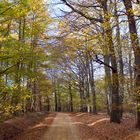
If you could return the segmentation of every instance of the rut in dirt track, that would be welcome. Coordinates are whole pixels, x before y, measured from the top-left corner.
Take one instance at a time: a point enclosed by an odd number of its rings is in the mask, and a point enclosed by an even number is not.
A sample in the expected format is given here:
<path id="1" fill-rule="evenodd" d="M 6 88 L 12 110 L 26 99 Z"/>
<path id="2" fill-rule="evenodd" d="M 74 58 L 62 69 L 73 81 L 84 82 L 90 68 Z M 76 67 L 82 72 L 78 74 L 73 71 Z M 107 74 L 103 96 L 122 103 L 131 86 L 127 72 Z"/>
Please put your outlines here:
<path id="1" fill-rule="evenodd" d="M 67 114 L 62 113 L 58 113 L 55 119 L 54 120 L 54 121 L 50 127 L 48 131 L 47 131 L 42 139 L 43 140 L 80 140 L 79 135 L 74 123 L 72 121 L 69 115 Z"/>

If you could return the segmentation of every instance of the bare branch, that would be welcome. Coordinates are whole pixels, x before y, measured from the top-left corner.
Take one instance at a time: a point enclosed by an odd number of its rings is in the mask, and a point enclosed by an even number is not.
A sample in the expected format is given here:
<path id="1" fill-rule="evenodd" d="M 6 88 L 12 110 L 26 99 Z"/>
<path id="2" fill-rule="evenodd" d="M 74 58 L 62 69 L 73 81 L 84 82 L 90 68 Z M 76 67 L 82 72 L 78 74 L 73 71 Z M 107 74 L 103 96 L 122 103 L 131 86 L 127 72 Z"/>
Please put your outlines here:
<path id="1" fill-rule="evenodd" d="M 96 22 L 103 23 L 103 19 L 100 19 L 87 16 L 87 15 L 80 11 L 76 9 L 70 4 L 66 1 L 68 0 L 60 0 L 62 1 L 75 12 L 89 20 L 93 23 Z"/>
<path id="2" fill-rule="evenodd" d="M 116 69 L 115 69 L 111 66 L 107 64 L 98 58 L 98 55 L 95 56 L 95 58 L 97 59 L 93 60 L 100 64 L 102 64 L 108 67 L 114 72 L 116 72 Z"/>

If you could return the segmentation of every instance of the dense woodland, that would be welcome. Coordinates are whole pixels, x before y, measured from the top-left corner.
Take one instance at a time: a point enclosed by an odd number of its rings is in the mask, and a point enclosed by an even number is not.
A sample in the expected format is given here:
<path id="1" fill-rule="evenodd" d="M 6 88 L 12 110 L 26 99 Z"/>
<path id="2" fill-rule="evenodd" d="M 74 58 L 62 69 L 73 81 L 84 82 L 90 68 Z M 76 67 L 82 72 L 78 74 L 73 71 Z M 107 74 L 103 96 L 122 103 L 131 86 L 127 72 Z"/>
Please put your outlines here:
<path id="1" fill-rule="evenodd" d="M 36 0 L 1 0 L 0 3 L 0 116 L 13 116 L 29 112 L 49 111 L 88 112 L 94 114 L 98 114 L 98 112 L 106 112 L 110 117 L 110 122 L 120 123 L 124 113 L 129 113 L 136 116 L 136 127 L 140 128 L 140 0 L 54 0 L 50 1 Z"/>

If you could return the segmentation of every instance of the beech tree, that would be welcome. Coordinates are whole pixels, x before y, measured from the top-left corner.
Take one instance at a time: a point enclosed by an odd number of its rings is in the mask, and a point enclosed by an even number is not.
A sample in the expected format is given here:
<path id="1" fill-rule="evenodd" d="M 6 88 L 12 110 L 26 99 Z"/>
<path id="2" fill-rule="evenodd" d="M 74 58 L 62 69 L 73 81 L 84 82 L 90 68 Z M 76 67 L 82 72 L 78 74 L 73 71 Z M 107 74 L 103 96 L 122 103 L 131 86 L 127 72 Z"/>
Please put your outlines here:
<path id="1" fill-rule="evenodd" d="M 1 104 L 0 109 L 7 113 L 14 113 L 16 116 L 21 111 L 25 112 L 29 110 L 37 111 L 41 111 L 41 94 L 38 85 L 39 81 L 38 81 L 40 73 L 40 69 L 43 69 L 43 64 L 46 60 L 47 56 L 45 53 L 45 48 L 42 47 L 44 41 L 42 40 L 45 35 L 43 35 L 46 29 L 48 24 L 51 22 L 51 18 L 47 18 L 48 14 L 44 6 L 44 1 L 36 1 L 32 0 L 30 1 L 17 1 L 19 2 L 11 1 L 4 1 L 0 2 L 0 26 L 1 30 L 0 35 L 0 61 L 1 65 L 0 70 L 0 83 L 1 87 L 0 88 Z"/>
<path id="2" fill-rule="evenodd" d="M 75 14 L 71 13 L 71 18 L 70 17 L 70 13 L 68 16 L 70 20 L 72 17 L 72 14 L 76 15 L 77 19 L 72 20 L 72 22 L 70 21 L 70 28 L 74 28 L 70 31 L 74 31 L 74 30 L 78 32 L 77 27 L 81 27 L 78 29 L 88 27 L 87 31 L 92 26 L 96 26 L 96 30 L 94 30 L 95 28 L 90 29 L 94 32 L 94 34 L 100 33 L 100 35 L 104 38 L 100 40 L 100 41 L 104 39 L 104 43 L 102 46 L 102 53 L 104 56 L 104 61 L 100 58 L 101 52 L 100 55 L 96 53 L 92 56 L 96 61 L 97 62 L 104 65 L 105 67 L 106 78 L 106 82 L 108 86 L 109 92 L 108 91 L 109 98 L 112 97 L 111 101 L 110 102 L 110 98 L 107 103 L 111 105 L 111 122 L 115 122 L 120 123 L 120 120 L 122 116 L 123 111 L 124 89 L 124 76 L 123 65 L 124 65 L 122 53 L 123 50 L 121 42 L 122 37 L 121 39 L 122 34 L 121 32 L 122 28 L 119 26 L 123 26 L 121 22 L 125 22 L 119 17 L 124 16 L 125 16 L 124 11 L 122 8 L 118 9 L 117 5 L 122 2 L 114 1 L 94 1 L 90 2 L 82 1 L 77 2 L 65 0 L 61 0 L 64 4 L 70 8 Z M 138 67 L 139 63 L 138 59 L 137 59 L 139 55 L 138 51 L 139 45 L 135 18 L 132 6 L 133 2 L 131 1 L 124 1 L 124 3 L 126 10 L 126 15 L 128 18 L 129 29 L 130 33 L 130 37 L 132 46 L 135 46 L 134 54 L 135 58 L 135 66 Z M 114 30 L 116 27 L 116 37 L 118 49 L 117 51 L 115 47 L 116 45 L 114 38 Z M 136 78 L 136 82 L 135 86 L 138 87 L 138 78 Z M 86 21 L 79 24 L 77 23 L 82 21 L 81 20 L 81 19 Z M 112 22 L 114 18 L 117 22 Z M 138 93 L 137 95 L 137 105 L 138 103 Z M 132 75 L 132 71 L 130 71 L 130 75 Z M 137 114 L 139 114 L 138 112 L 139 109 L 137 109 Z M 137 77 L 137 74 L 134 75 Z M 73 21 L 75 24 L 72 23 Z M 84 34 L 81 35 L 84 36 Z M 104 49 L 103 47 L 104 44 Z M 138 108 L 138 104 L 137 107 Z"/>
<path id="3" fill-rule="evenodd" d="M 108 7 L 107 2 L 109 1 L 103 1 L 95 2 L 99 4 L 98 5 L 97 7 L 102 8 L 101 11 L 102 9 L 103 16 L 100 15 L 101 18 L 93 18 L 78 10 L 68 1 L 63 0 L 63 2 L 75 12 L 79 14 L 88 20 L 89 20 L 94 24 L 96 22 L 101 24 L 104 30 L 105 44 L 106 42 L 105 47 L 111 52 L 109 53 L 111 60 L 111 66 L 109 65 L 112 71 L 112 99 L 111 116 L 111 122 L 115 122 L 120 123 L 120 110 L 119 105 L 120 107 L 119 94 L 119 81 L 118 76 L 117 63 L 116 56 L 115 52 L 114 47 L 112 36 L 112 29 L 110 23 L 110 19 Z M 99 61 L 101 62 L 98 58 L 97 61 Z"/>
<path id="4" fill-rule="evenodd" d="M 4 114 L 12 115 L 16 115 L 30 111 L 40 111 L 44 110 L 51 111 L 67 111 L 72 112 L 74 111 L 89 112 L 95 115 L 100 111 L 105 112 L 110 116 L 110 122 L 121 123 L 121 120 L 126 112 L 132 113 L 134 115 L 137 111 L 137 121 L 136 126 L 140 129 L 140 97 L 139 93 L 140 89 L 140 45 L 139 36 L 140 32 L 139 25 L 140 3 L 136 0 L 125 0 L 121 1 L 117 0 L 83 0 L 79 1 L 69 0 L 60 0 L 59 3 L 53 3 L 53 6 L 61 4 L 59 12 L 57 14 L 58 6 L 54 13 L 50 13 L 51 8 L 51 2 L 34 0 L 21 0 L 17 1 L 5 0 L 0 1 L 0 102 L 1 100 L 0 109 Z"/>
<path id="5" fill-rule="evenodd" d="M 140 97 L 139 93 L 140 79 L 140 55 L 139 50 L 140 52 L 140 46 L 137 32 L 136 23 L 133 10 L 132 5 L 132 1 L 130 0 L 125 0 L 123 1 L 126 9 L 126 14 L 128 18 L 128 20 L 130 35 L 131 43 L 133 48 L 135 59 L 134 65 L 135 69 L 134 68 L 135 72 L 135 91 L 137 103 L 137 125 L 136 123 L 137 127 L 139 127 L 140 129 Z"/>

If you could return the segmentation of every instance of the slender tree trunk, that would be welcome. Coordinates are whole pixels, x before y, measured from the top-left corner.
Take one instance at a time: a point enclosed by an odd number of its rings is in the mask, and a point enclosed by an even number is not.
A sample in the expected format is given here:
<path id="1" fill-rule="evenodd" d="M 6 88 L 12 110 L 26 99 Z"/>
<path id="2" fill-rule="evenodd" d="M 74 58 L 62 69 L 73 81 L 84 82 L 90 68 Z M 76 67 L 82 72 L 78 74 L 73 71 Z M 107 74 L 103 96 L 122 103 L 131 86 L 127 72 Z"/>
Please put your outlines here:
<path id="1" fill-rule="evenodd" d="M 55 103 L 55 111 L 57 112 L 58 111 L 58 107 L 57 98 L 57 92 L 56 89 L 54 93 Z"/>
<path id="2" fill-rule="evenodd" d="M 41 111 L 41 96 L 38 88 L 37 81 L 38 80 L 34 80 L 33 84 L 32 82 L 33 85 L 32 90 L 34 103 L 33 106 L 33 111 L 37 111 L 35 112 Z"/>
<path id="3" fill-rule="evenodd" d="M 83 70 L 81 66 L 79 66 L 79 86 L 80 100 L 80 111 L 83 112 L 87 112 L 86 98 L 85 95 L 85 80 Z"/>
<path id="4" fill-rule="evenodd" d="M 133 76 L 132 63 L 132 51 L 130 49 L 129 56 L 129 61 L 128 59 L 129 63 L 128 61 L 129 65 L 129 69 L 128 67 L 129 71 L 130 81 L 130 94 L 128 95 L 133 95 L 133 88 L 134 90 L 133 85 Z"/>
<path id="5" fill-rule="evenodd" d="M 57 101 L 58 99 L 57 105 L 58 109 L 57 110 L 58 112 L 62 111 L 61 100 L 61 94 L 59 90 L 60 86 L 59 88 L 59 83 L 57 81 Z"/>
<path id="6" fill-rule="evenodd" d="M 70 101 L 70 111 L 73 112 L 73 101 L 72 88 L 71 83 L 71 79 L 70 77 L 69 89 Z"/>
<path id="7" fill-rule="evenodd" d="M 118 53 L 119 67 L 119 83 L 120 85 L 119 90 L 120 96 L 119 94 L 120 98 L 120 118 L 122 118 L 123 114 L 123 106 L 124 92 L 124 81 L 125 83 L 124 78 L 124 70 L 122 69 L 124 69 L 123 65 L 122 52 L 122 47 L 120 35 L 120 34 L 119 19 L 117 15 L 117 2 L 115 1 L 116 2 L 115 7 L 116 20 L 117 26 L 116 31 L 117 43 L 118 49 Z"/>
<path id="8" fill-rule="evenodd" d="M 47 106 L 46 110 L 49 111 L 50 111 L 50 100 L 48 96 L 47 95 L 46 103 L 47 101 Z"/>
<path id="9" fill-rule="evenodd" d="M 104 66 L 105 72 L 105 89 L 106 87 L 105 91 L 106 89 L 107 101 L 107 112 L 109 116 L 111 112 L 111 106 L 112 102 L 111 104 L 112 89 L 112 85 L 111 82 L 112 84 L 111 77 L 111 73 L 110 68 L 109 68 L 106 66 Z M 106 54 L 105 56 L 104 54 L 104 62 L 108 65 L 110 65 L 110 56 Z"/>
<path id="10" fill-rule="evenodd" d="M 95 84 L 95 80 L 94 82 L 95 78 L 94 80 L 94 74 L 93 61 L 91 60 L 89 61 L 90 65 L 90 77 L 89 75 L 90 79 L 90 83 L 92 95 L 92 99 L 93 109 L 93 114 L 96 115 L 97 113 L 97 108 L 96 97 Z"/>

